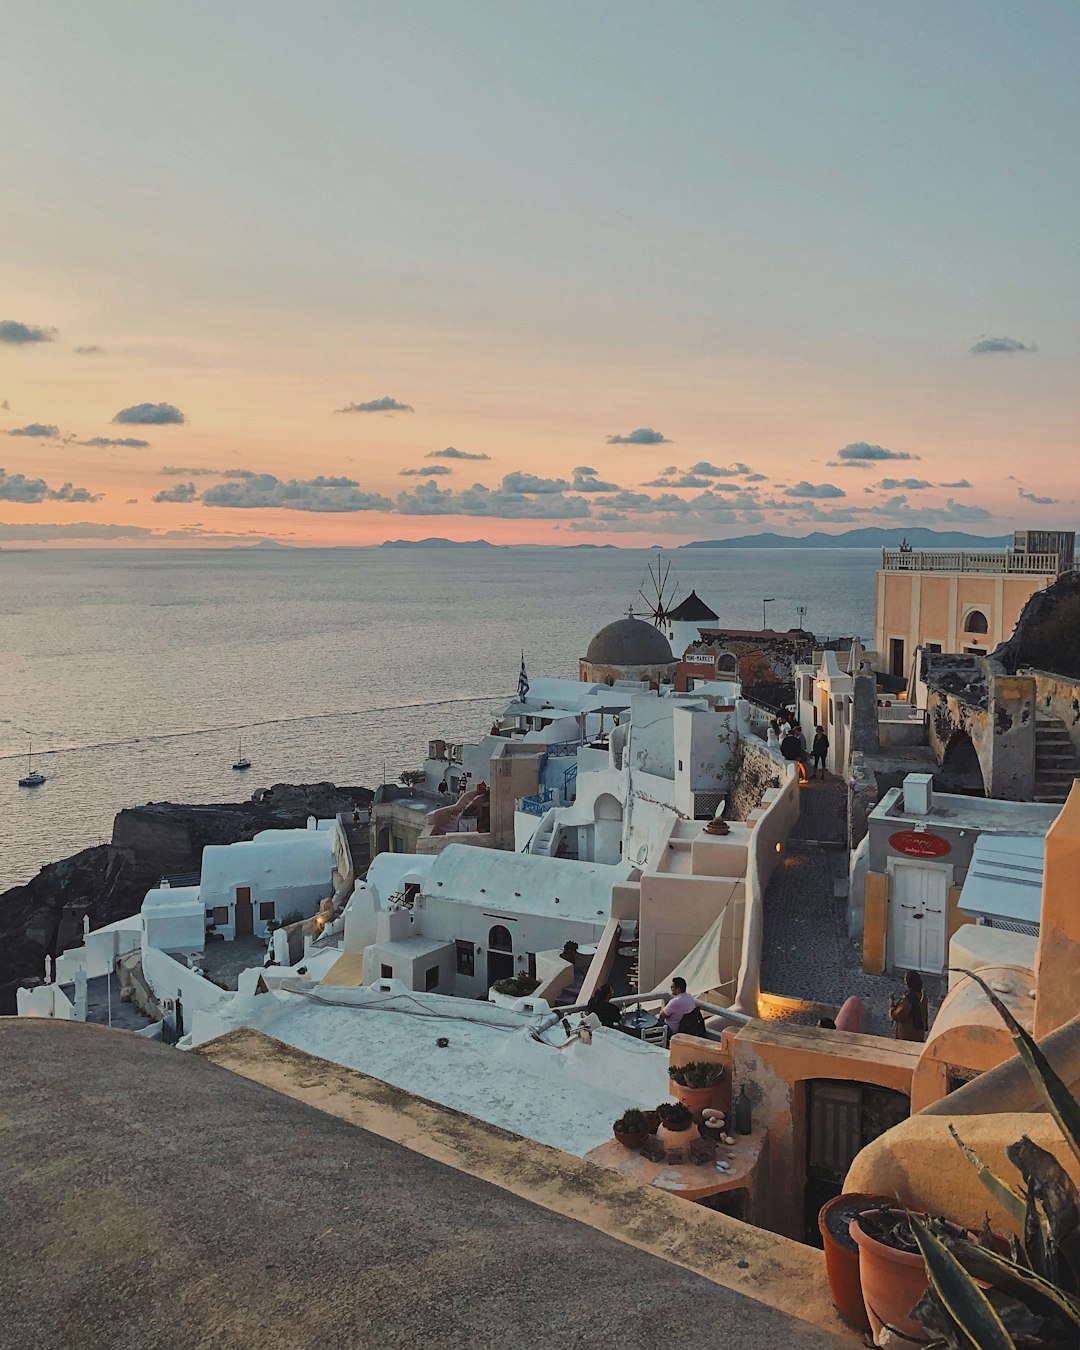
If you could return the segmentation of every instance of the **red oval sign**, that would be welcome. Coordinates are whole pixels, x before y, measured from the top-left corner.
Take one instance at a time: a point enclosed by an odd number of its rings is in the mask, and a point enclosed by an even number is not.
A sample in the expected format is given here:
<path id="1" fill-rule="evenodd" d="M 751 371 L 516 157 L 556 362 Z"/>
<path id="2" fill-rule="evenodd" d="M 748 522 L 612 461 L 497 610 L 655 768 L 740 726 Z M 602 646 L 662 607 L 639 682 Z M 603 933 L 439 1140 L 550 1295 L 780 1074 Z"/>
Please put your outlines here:
<path id="1" fill-rule="evenodd" d="M 939 858 L 951 853 L 951 845 L 948 840 L 938 835 L 920 831 L 906 830 L 892 834 L 889 838 L 889 845 L 893 850 L 908 856 L 922 858 Z"/>

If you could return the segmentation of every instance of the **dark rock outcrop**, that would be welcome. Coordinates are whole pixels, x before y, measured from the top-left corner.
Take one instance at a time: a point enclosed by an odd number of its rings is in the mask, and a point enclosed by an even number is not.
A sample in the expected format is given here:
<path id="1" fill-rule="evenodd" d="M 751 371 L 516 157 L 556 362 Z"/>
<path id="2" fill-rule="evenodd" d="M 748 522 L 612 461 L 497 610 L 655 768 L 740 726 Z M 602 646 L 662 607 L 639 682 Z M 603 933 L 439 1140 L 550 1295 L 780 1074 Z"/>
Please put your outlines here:
<path id="1" fill-rule="evenodd" d="M 0 1015 L 15 1013 L 15 990 L 21 981 L 42 976 L 45 954 L 54 956 L 80 941 L 84 914 L 94 928 L 137 913 L 147 892 L 165 875 L 199 872 L 204 846 L 245 841 L 264 829 L 303 827 L 311 814 L 323 819 L 367 805 L 372 796 L 371 790 L 320 783 L 309 785 L 280 784 L 257 791 L 249 802 L 203 805 L 152 803 L 119 811 L 114 821 L 112 841 L 46 866 L 28 883 L 0 894 Z M 367 859 L 355 859 L 359 868 Z"/>
<path id="2" fill-rule="evenodd" d="M 1032 595 L 1024 606 L 1012 636 L 992 654 L 1010 675 L 1025 668 L 1080 679 L 1080 572 L 1070 572 L 1062 575 L 1048 587 Z"/>

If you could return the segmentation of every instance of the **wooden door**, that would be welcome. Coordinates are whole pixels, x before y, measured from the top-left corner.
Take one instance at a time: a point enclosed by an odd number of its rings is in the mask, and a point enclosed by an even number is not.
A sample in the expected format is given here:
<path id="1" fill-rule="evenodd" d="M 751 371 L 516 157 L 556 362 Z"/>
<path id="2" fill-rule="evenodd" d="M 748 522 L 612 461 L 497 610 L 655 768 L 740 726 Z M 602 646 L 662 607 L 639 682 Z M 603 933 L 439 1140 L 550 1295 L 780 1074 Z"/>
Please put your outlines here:
<path id="1" fill-rule="evenodd" d="M 939 974 L 943 971 L 945 959 L 945 915 L 948 887 L 944 869 L 908 864 L 898 864 L 891 871 L 892 948 L 889 963 L 890 967 Z"/>
<path id="2" fill-rule="evenodd" d="M 235 894 L 235 916 L 234 931 L 236 937 L 248 936 L 253 935 L 254 929 L 253 923 L 254 917 L 250 887 L 237 887 Z"/>

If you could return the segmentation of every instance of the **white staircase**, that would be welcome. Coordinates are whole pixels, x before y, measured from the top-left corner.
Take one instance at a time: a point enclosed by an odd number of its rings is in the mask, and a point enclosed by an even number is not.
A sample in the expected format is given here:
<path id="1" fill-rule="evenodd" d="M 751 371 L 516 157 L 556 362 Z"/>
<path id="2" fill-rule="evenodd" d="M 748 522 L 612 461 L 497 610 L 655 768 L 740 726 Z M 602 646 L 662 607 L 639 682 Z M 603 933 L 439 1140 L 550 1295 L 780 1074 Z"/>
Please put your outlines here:
<path id="1" fill-rule="evenodd" d="M 529 843 L 528 852 L 532 854 L 547 856 L 554 856 L 558 833 L 556 812 L 550 809 L 542 818 L 540 824 Z"/>

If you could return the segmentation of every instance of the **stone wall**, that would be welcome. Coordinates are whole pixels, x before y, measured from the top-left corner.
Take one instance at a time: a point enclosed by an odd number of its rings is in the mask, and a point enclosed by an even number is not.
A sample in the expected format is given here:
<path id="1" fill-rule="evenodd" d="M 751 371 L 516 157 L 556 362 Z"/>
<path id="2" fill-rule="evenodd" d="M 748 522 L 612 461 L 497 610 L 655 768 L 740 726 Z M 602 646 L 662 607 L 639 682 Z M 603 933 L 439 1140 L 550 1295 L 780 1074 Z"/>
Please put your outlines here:
<path id="1" fill-rule="evenodd" d="M 725 815 L 730 820 L 744 820 L 760 805 L 767 788 L 779 788 L 784 780 L 784 768 L 781 760 L 771 752 L 765 742 L 744 738 L 739 741 L 730 765 L 730 784 Z"/>

